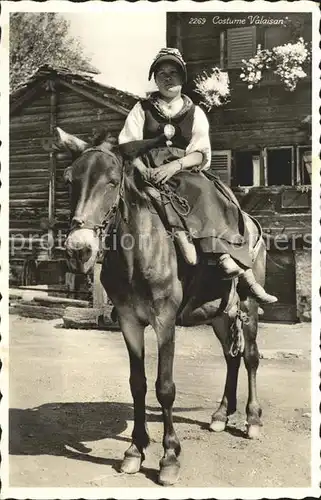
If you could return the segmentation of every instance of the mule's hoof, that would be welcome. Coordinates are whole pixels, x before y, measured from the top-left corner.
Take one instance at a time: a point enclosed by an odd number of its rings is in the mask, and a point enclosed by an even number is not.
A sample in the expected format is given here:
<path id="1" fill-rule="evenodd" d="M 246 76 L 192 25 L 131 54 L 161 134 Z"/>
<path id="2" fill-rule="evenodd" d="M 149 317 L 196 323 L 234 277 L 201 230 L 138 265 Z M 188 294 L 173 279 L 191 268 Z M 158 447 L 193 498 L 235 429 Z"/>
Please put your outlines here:
<path id="1" fill-rule="evenodd" d="M 141 465 L 142 461 L 142 457 L 133 457 L 125 456 L 121 466 L 120 471 L 125 473 L 128 474 L 134 474 L 138 472 L 139 472 Z"/>
<path id="2" fill-rule="evenodd" d="M 250 439 L 258 439 L 260 436 L 260 426 L 258 425 L 247 425 L 247 437 Z"/>
<path id="3" fill-rule="evenodd" d="M 210 431 L 216 432 L 220 432 L 224 431 L 226 426 L 226 422 L 218 420 L 212 420 L 212 421 L 209 427 Z"/>
<path id="4" fill-rule="evenodd" d="M 174 453 L 171 455 L 163 458 L 160 462 L 160 470 L 158 480 L 159 484 L 163 486 L 170 486 L 174 484 L 178 481 L 179 477 L 180 469 L 180 465 L 179 461 Z"/>
<path id="5" fill-rule="evenodd" d="M 163 486 L 170 486 L 174 484 L 179 480 L 180 466 L 178 462 L 178 460 L 176 464 L 175 464 L 168 465 L 161 467 L 158 479 L 159 484 Z"/>

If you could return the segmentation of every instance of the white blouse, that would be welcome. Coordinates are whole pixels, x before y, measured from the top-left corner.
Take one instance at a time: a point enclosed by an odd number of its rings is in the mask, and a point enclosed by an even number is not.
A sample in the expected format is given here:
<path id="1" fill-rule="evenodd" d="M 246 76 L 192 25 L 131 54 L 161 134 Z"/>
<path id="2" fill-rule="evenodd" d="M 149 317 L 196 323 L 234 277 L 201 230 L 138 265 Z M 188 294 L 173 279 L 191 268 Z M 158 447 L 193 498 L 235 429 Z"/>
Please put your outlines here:
<path id="1" fill-rule="evenodd" d="M 209 124 L 206 116 L 204 112 L 200 107 L 196 105 L 194 114 L 192 132 L 192 138 L 185 151 L 185 155 L 194 152 L 201 152 L 203 155 L 203 159 L 202 164 L 198 168 L 202 170 L 207 170 L 210 168 L 211 158 L 211 150 L 209 134 Z M 144 111 L 140 102 L 137 102 L 128 115 L 123 128 L 119 136 L 119 144 L 130 142 L 136 140 L 142 140 L 145 117 Z M 182 98 L 180 98 L 168 103 L 158 98 L 158 104 L 164 114 L 170 118 L 174 117 L 182 108 L 184 103 Z"/>

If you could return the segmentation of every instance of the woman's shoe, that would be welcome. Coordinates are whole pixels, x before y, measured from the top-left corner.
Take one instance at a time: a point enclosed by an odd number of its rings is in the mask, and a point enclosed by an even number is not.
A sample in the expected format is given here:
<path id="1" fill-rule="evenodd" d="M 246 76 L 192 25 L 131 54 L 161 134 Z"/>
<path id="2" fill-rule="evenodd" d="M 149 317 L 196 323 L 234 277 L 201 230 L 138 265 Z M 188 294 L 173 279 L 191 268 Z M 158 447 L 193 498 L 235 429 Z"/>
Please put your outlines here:
<path id="1" fill-rule="evenodd" d="M 250 296 L 256 300 L 260 304 L 269 304 L 274 303 L 278 301 L 277 297 L 274 296 L 267 293 L 264 289 L 256 280 L 253 273 L 252 269 L 247 269 L 239 278 L 241 284 L 245 284 Z"/>
<path id="2" fill-rule="evenodd" d="M 189 264 L 195 266 L 198 262 L 198 258 L 196 249 L 194 243 L 188 239 L 187 234 L 183 231 L 176 231 L 174 235 L 175 239 L 177 242 L 185 261 Z"/>
<path id="3" fill-rule="evenodd" d="M 231 278 L 237 277 L 244 273 L 244 272 L 231 257 L 229 254 L 222 254 L 218 259 L 217 263 L 218 267 L 222 270 L 226 278 L 233 279 Z"/>

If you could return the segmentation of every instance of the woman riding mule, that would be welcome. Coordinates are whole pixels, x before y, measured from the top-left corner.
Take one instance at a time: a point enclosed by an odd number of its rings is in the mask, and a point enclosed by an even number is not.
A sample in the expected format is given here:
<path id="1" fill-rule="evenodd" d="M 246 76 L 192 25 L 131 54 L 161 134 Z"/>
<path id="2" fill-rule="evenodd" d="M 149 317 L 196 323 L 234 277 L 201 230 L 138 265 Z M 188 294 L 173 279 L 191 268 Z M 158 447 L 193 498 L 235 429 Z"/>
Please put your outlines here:
<path id="1" fill-rule="evenodd" d="M 180 442 L 174 426 L 173 412 L 176 390 L 173 374 L 175 343 L 175 328 L 177 323 L 187 326 L 211 325 L 222 346 L 227 367 L 226 380 L 220 405 L 211 416 L 210 430 L 218 433 L 225 429 L 229 416 L 236 412 L 237 402 L 236 394 L 239 367 L 242 356 L 248 375 L 248 397 L 246 405 L 247 436 L 252 439 L 259 435 L 262 411 L 257 398 L 256 375 L 259 363 L 259 354 L 256 340 L 258 325 L 258 303 L 241 292 L 235 280 L 223 280 L 216 266 L 209 266 L 204 260 L 194 266 L 186 264 L 178 257 L 174 242 L 168 235 L 166 223 L 147 195 L 141 191 L 142 181 L 136 168 L 129 162 L 125 162 L 118 148 L 112 140 L 99 140 L 92 145 L 57 128 L 57 149 L 69 151 L 72 155 L 73 165 L 66 169 L 65 177 L 71 184 L 71 227 L 65 242 L 66 257 L 72 272 L 88 274 L 94 267 L 100 247 L 109 233 L 110 226 L 115 227 L 115 244 L 112 251 L 104 247 L 100 280 L 116 310 L 119 323 L 129 355 L 130 387 L 133 398 L 134 422 L 130 446 L 126 451 L 120 468 L 122 472 L 133 474 L 139 472 L 150 440 L 147 427 L 146 402 L 147 383 L 145 368 L 144 334 L 146 326 L 151 325 L 156 335 L 158 352 L 157 363 L 156 396 L 162 410 L 164 452 L 160 462 L 158 482 L 166 486 L 177 482 L 180 470 Z M 265 274 L 265 246 L 258 227 L 250 217 L 244 214 L 247 227 L 254 241 L 257 241 L 253 271 L 258 281 L 263 285 Z M 140 245 L 142 235 L 148 237 L 147 244 Z"/>
<path id="2" fill-rule="evenodd" d="M 159 141 L 156 147 L 144 152 L 138 148 L 131 159 L 148 186 L 148 190 L 155 202 L 165 210 L 166 219 L 185 258 L 189 264 L 196 265 L 198 258 L 195 243 L 200 255 L 211 261 L 215 256 L 215 261 L 226 279 L 237 277 L 249 295 L 262 304 L 276 302 L 277 298 L 267 293 L 255 279 L 252 268 L 254 258 L 252 251 L 249 233 L 241 210 L 232 192 L 219 180 L 205 175 L 210 166 L 211 153 L 208 122 L 205 113 L 186 96 L 181 93 L 183 83 L 186 81 L 186 65 L 178 49 L 162 49 L 157 55 L 150 68 L 149 79 L 154 75 L 158 90 L 148 98 L 137 103 L 131 111 L 119 136 L 119 143 L 125 154 L 128 146 L 138 144 L 142 141 L 159 137 Z M 184 210 L 169 201 L 171 192 L 176 194 L 176 200 L 185 202 Z M 165 197 L 151 186 L 159 188 L 160 193 L 170 194 Z"/>
<path id="3" fill-rule="evenodd" d="M 124 161 L 117 146 L 109 140 L 103 142 L 99 141 L 93 146 L 57 128 L 57 149 L 72 152 L 73 164 L 65 171 L 65 177 L 71 184 L 71 225 L 65 244 L 66 256 L 72 272 L 88 274 L 93 268 L 100 248 L 99 243 L 104 241 L 110 225 L 116 223 L 115 237 L 116 243 L 111 252 L 107 247 L 103 254 L 100 280 L 116 310 L 120 327 L 128 350 L 130 374 L 129 380 L 134 409 L 134 424 L 130 444 L 124 455 L 120 470 L 131 475 L 140 471 L 149 442 L 145 401 L 147 389 L 145 366 L 144 334 L 146 326 L 151 325 L 156 335 L 158 352 L 157 363 L 156 396 L 162 410 L 164 452 L 160 462 L 158 482 L 167 486 L 177 482 L 180 470 L 180 442 L 175 429 L 173 414 L 176 390 L 173 374 L 175 343 L 175 327 L 178 321 L 183 325 L 211 325 L 222 346 L 227 367 L 226 378 L 221 403 L 211 416 L 210 431 L 220 432 L 225 429 L 229 416 L 235 412 L 237 407 L 237 380 L 242 356 L 248 375 L 248 397 L 246 405 L 246 433 L 249 438 L 256 438 L 259 434 L 262 411 L 257 397 L 256 375 L 259 364 L 259 354 L 256 340 L 258 325 L 258 306 L 255 300 L 240 293 L 235 280 L 222 280 L 216 266 L 208 266 L 206 262 L 201 262 L 194 266 L 186 264 L 178 258 L 174 242 L 169 236 L 161 216 L 153 207 L 150 198 L 140 191 L 142 182 L 135 167 L 129 162 Z M 265 274 L 265 246 L 257 226 L 246 214 L 245 220 L 254 241 L 258 241 L 253 270 L 257 279 L 263 285 Z M 148 244 L 139 245 L 141 235 L 148 236 Z M 191 424 L 199 424 L 191 419 Z"/>

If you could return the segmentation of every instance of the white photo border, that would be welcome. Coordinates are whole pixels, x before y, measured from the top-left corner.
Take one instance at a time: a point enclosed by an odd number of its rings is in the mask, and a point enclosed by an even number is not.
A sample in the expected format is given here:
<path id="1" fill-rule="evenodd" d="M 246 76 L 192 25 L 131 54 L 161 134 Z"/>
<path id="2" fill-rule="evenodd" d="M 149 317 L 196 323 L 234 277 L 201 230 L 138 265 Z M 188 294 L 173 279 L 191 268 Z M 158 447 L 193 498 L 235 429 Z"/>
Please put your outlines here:
<path id="1" fill-rule="evenodd" d="M 2 457 L 1 473 L 2 489 L 1 498 L 31 499 L 72 499 L 76 498 L 93 499 L 106 498 L 129 499 L 144 498 L 148 499 L 167 498 L 176 499 L 193 498 L 197 499 L 212 498 L 232 499 L 287 498 L 319 497 L 321 492 L 320 487 L 320 415 L 319 411 L 320 399 L 320 295 L 320 221 L 321 217 L 320 202 L 320 125 L 319 121 L 320 97 L 320 75 L 319 64 L 321 57 L 319 28 L 320 16 L 318 6 L 315 2 L 302 0 L 293 2 L 281 1 L 274 3 L 268 1 L 258 0 L 251 2 L 233 0 L 229 2 L 214 1 L 210 0 L 202 3 L 185 0 L 178 2 L 170 2 L 164 1 L 155 3 L 144 1 L 133 3 L 121 0 L 114 2 L 90 2 L 82 3 L 63 1 L 38 2 L 28 1 L 14 2 L 10 1 L 2 2 L 0 22 L 2 29 L 2 36 L 0 49 L 1 93 L 0 105 L 1 109 L 0 138 L 2 143 L 0 151 L 2 187 L 0 192 L 1 212 L 1 257 L 0 263 L 2 273 L 0 278 L 2 299 L 0 304 L 1 322 L 1 347 L 2 369 L 0 377 L 2 398 L 0 415 L 2 428 L 1 453 Z M 280 11 L 312 13 L 313 39 L 312 65 L 313 69 L 312 94 L 312 157 L 313 161 L 312 176 L 312 272 L 311 280 L 312 290 L 311 379 L 312 416 L 311 488 L 182 488 L 178 486 L 174 488 L 110 488 L 14 488 L 9 486 L 8 481 L 9 466 L 8 461 L 8 387 L 9 341 L 8 308 L 9 252 L 8 236 L 9 232 L 9 212 L 8 207 L 9 191 L 9 15 L 13 12 L 52 12 L 79 13 L 121 11 L 127 11 L 208 12 L 245 12 L 249 11 L 276 12 Z"/>

